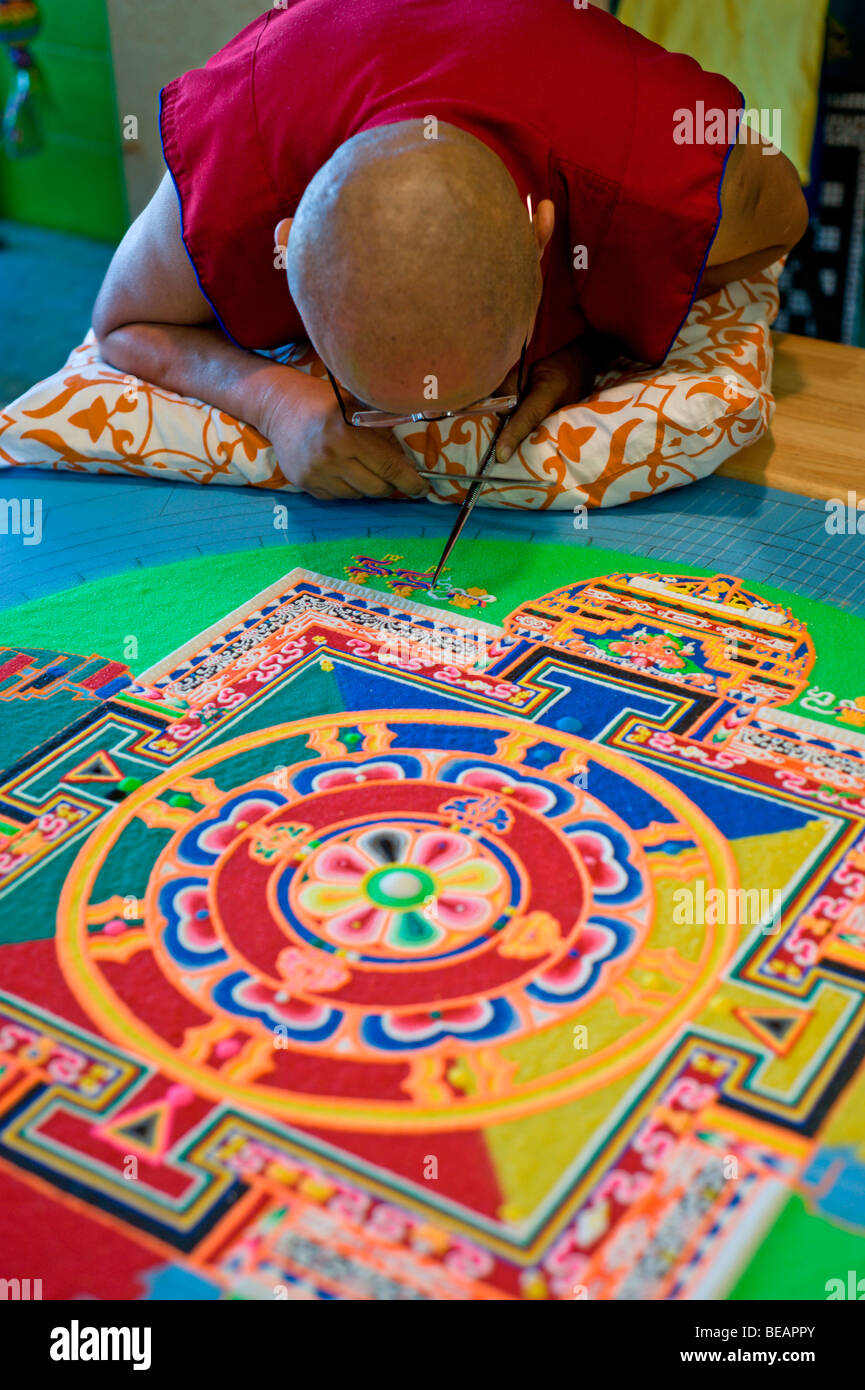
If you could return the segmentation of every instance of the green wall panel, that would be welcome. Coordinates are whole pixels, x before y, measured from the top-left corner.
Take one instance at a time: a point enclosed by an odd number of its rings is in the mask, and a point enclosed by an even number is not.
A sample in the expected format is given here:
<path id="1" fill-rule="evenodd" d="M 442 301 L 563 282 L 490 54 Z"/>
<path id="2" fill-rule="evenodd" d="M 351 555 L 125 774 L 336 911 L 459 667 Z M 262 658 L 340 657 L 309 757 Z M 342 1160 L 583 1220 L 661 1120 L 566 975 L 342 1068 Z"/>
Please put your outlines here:
<path id="1" fill-rule="evenodd" d="M 87 141 L 110 147 L 112 136 L 116 128 L 115 103 L 111 63 L 107 55 L 73 50 L 50 50 L 45 47 L 40 56 L 40 65 L 44 74 L 45 96 L 43 115 L 46 134 Z"/>
<path id="2" fill-rule="evenodd" d="M 68 0 L 64 3 L 53 0 L 41 0 L 42 23 L 42 37 L 46 43 L 91 49 L 107 54 L 110 48 L 110 35 L 105 0 Z"/>
<path id="3" fill-rule="evenodd" d="M 44 76 L 45 90 L 41 105 L 46 147 L 36 156 L 12 160 L 0 151 L 0 216 L 115 242 L 123 235 L 128 219 L 105 0 L 40 0 L 44 27 L 32 48 Z M 5 102 L 12 74 L 5 51 L 0 51 L 0 101 Z"/>

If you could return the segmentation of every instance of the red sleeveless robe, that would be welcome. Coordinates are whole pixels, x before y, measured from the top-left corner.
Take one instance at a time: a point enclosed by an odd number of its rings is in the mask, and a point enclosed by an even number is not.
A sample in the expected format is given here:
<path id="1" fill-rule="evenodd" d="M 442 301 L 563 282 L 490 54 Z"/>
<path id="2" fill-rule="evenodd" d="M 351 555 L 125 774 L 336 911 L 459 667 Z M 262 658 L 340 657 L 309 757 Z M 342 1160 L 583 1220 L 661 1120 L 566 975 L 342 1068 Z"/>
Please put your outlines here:
<path id="1" fill-rule="evenodd" d="M 697 106 L 739 112 L 744 104 L 736 86 L 682 55 L 667 52 L 596 8 L 577 9 L 570 0 L 291 0 L 254 21 L 205 65 L 167 84 L 160 97 L 164 156 L 180 197 L 184 242 L 202 289 L 225 331 L 245 348 L 273 348 L 306 335 L 282 271 L 274 267 L 274 225 L 294 212 L 308 182 L 341 143 L 365 128 L 432 114 L 481 138 L 504 161 L 523 199 L 553 199 L 557 228 L 542 261 L 545 289 L 529 353 L 530 362 L 563 346 L 589 327 L 619 339 L 628 355 L 653 365 L 664 358 L 689 311 L 720 217 L 720 190 L 729 144 L 675 144 L 676 111 Z M 575 247 L 587 247 L 586 268 L 575 268 Z"/>

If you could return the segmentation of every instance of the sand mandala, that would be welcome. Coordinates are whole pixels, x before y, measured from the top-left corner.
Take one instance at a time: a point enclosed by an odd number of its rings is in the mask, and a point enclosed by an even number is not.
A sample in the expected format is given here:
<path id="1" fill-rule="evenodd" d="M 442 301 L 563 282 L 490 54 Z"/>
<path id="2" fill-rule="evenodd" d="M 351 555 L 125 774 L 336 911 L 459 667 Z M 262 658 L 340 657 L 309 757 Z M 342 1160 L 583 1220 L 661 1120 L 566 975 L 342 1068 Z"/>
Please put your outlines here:
<path id="1" fill-rule="evenodd" d="M 525 602 L 500 627 L 299 569 L 135 681 L 107 667 L 90 675 L 81 715 L 4 773 L 0 895 L 18 939 L 3 947 L 0 1001 L 0 1160 L 73 1203 L 72 1253 L 93 1208 L 121 1240 L 118 1278 L 134 1279 L 139 1239 L 238 1296 L 269 1298 L 276 1283 L 306 1297 L 445 1298 L 663 1298 L 719 1296 L 790 1191 L 807 1192 L 826 1215 L 856 1225 L 862 1163 L 853 1136 L 865 1088 L 860 1068 L 865 950 L 865 739 L 777 709 L 805 688 L 815 652 L 803 624 L 725 575 L 705 580 L 614 573 Z M 131 1155 L 139 1165 L 134 1185 L 122 1176 Z"/>

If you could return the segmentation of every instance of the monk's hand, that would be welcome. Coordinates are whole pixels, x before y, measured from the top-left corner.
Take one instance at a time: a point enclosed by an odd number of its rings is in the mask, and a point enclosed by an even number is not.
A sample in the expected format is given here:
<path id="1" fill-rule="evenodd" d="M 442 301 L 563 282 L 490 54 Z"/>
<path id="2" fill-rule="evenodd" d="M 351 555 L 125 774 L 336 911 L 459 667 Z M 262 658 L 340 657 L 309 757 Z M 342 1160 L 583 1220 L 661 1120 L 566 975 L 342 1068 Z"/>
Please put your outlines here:
<path id="1" fill-rule="evenodd" d="M 257 422 L 262 434 L 270 441 L 285 479 L 320 500 L 391 497 L 398 493 L 416 497 L 428 493 L 428 484 L 420 478 L 395 435 L 390 430 L 346 425 L 329 383 L 292 370 L 269 395 Z M 355 408 L 351 398 L 347 396 L 347 410 Z"/>
<path id="2" fill-rule="evenodd" d="M 591 392 L 596 370 L 594 361 L 584 345 L 578 340 L 535 363 L 531 370 L 528 387 L 520 404 L 504 428 L 497 444 L 496 457 L 499 462 L 506 462 L 527 437 L 554 411 L 577 403 Z M 514 394 L 517 384 L 517 369 L 513 368 L 500 389 L 500 394 Z"/>

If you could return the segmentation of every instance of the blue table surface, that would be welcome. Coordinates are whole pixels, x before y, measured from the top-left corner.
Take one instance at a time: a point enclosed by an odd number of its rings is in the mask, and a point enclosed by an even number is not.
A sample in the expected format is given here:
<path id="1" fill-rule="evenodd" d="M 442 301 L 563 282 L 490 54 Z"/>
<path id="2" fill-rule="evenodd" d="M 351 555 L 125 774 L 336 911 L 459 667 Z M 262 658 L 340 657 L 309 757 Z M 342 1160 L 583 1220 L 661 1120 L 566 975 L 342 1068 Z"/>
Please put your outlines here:
<path id="1" fill-rule="evenodd" d="M 424 502 L 318 502 L 304 495 L 275 494 L 256 489 L 178 484 L 149 479 L 59 473 L 18 468 L 0 472 L 0 609 L 133 568 L 230 551 L 368 535 L 377 538 L 415 535 L 445 538 L 456 514 L 454 507 Z M 519 541 L 549 541 L 622 550 L 667 563 L 679 562 L 774 584 L 857 613 L 865 613 L 865 545 L 859 535 L 827 535 L 825 506 L 822 502 L 736 480 L 713 477 L 644 501 L 589 513 L 586 529 L 575 531 L 571 512 L 519 512 L 476 506 L 460 544 L 479 536 Z M 26 545 L 22 536 L 6 534 L 9 509 L 2 504 L 13 499 L 42 499 L 42 542 Z M 274 505 L 288 508 L 287 528 L 274 527 Z"/>

